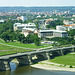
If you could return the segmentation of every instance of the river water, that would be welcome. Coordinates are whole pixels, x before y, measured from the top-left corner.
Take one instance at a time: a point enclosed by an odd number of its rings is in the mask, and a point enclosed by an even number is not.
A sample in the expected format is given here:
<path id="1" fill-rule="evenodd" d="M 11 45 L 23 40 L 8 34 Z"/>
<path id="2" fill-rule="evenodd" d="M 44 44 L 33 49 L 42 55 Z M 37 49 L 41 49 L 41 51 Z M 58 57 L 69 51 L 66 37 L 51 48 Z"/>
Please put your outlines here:
<path id="1" fill-rule="evenodd" d="M 59 71 L 51 71 L 39 69 L 33 68 L 29 66 L 25 66 L 16 68 L 16 64 L 15 63 L 11 63 L 11 71 L 2 71 L 1 70 L 0 75 L 75 75 L 75 72 L 71 72 Z"/>

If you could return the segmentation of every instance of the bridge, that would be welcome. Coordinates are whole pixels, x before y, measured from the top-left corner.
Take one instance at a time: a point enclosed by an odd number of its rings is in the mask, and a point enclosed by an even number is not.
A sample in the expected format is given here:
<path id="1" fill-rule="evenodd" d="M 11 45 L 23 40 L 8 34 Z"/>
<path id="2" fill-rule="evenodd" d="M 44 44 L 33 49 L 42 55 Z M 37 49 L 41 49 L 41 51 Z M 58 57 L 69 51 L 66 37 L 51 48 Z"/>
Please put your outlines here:
<path id="1" fill-rule="evenodd" d="M 29 52 L 21 53 L 17 53 L 10 55 L 0 56 L 0 70 L 11 70 L 10 66 L 10 62 L 14 59 L 16 58 L 18 61 L 20 66 L 21 65 L 30 65 L 36 62 L 36 61 L 49 60 L 52 58 L 55 58 L 53 57 L 64 55 L 70 52 L 75 52 L 75 46 L 70 46 L 72 47 L 67 47 L 52 49 L 48 49 L 50 48 L 38 50 Z"/>

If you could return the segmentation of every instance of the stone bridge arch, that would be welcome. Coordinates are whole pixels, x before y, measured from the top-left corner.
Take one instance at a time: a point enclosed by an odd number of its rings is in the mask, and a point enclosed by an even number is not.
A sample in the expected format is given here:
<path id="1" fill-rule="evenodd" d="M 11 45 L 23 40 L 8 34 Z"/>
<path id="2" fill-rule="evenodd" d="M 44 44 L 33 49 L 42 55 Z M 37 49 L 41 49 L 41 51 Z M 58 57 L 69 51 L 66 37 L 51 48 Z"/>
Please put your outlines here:
<path id="1" fill-rule="evenodd" d="M 17 60 L 18 64 L 18 66 L 30 65 L 30 61 L 29 60 L 30 58 L 29 57 L 31 56 L 25 55 L 21 56 L 19 56 L 11 58 L 10 57 L 10 61 L 8 62 L 12 62 L 15 58 Z"/>
<path id="2" fill-rule="evenodd" d="M 68 49 L 64 49 L 63 51 L 64 56 L 65 55 L 69 53 L 74 52 L 72 48 Z"/>
<path id="3" fill-rule="evenodd" d="M 50 54 L 50 58 L 52 59 L 56 57 L 61 55 L 60 51 L 51 51 Z"/>
<path id="4" fill-rule="evenodd" d="M 37 53 L 36 56 L 38 61 L 47 60 L 46 52 L 42 53 Z"/>

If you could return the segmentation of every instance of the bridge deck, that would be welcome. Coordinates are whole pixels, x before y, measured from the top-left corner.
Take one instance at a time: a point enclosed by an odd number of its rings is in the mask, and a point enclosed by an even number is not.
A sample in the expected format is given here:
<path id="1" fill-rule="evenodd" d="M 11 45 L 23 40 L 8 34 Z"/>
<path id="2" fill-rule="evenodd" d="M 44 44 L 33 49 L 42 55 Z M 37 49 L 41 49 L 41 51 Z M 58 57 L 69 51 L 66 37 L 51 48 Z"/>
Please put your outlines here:
<path id="1" fill-rule="evenodd" d="M 43 49 L 42 51 L 42 49 L 34 51 L 22 53 L 11 54 L 11 55 L 0 56 L 0 60 L 5 59 L 13 58 L 21 56 L 30 55 L 41 53 L 53 51 L 63 50 L 66 49 L 70 49 L 75 48 L 75 46 L 70 46 L 72 47 L 66 47 L 53 49 Z"/>

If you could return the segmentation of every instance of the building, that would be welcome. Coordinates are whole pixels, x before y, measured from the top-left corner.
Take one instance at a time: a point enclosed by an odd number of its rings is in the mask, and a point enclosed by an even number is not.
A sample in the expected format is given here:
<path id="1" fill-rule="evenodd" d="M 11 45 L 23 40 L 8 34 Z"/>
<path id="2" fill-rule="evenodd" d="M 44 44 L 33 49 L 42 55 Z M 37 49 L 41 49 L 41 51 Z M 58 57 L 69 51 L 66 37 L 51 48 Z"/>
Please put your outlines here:
<path id="1" fill-rule="evenodd" d="M 49 18 L 51 19 L 45 19 L 45 25 L 47 25 L 52 21 L 54 21 L 53 18 Z"/>
<path id="2" fill-rule="evenodd" d="M 71 29 L 75 29 L 75 24 L 68 24 L 70 25 L 65 25 L 63 26 L 67 29 L 66 30 L 70 31 Z"/>
<path id="3" fill-rule="evenodd" d="M 18 30 L 22 31 L 20 32 L 25 35 L 25 37 L 30 33 L 32 33 L 33 34 L 36 28 L 36 25 L 33 23 L 24 24 L 18 23 L 16 23 L 12 26 L 14 27 L 14 31 Z"/>
<path id="4" fill-rule="evenodd" d="M 72 17 L 75 17 L 75 15 L 72 15 Z"/>
<path id="5" fill-rule="evenodd" d="M 18 30 L 22 30 L 23 27 L 24 29 L 25 25 L 26 24 L 16 23 L 13 25 L 14 31 Z"/>
<path id="6" fill-rule="evenodd" d="M 68 37 L 68 33 L 66 31 L 54 30 L 53 31 L 53 36 L 56 37 Z"/>
<path id="7" fill-rule="evenodd" d="M 31 29 L 33 28 L 23 28 L 22 30 L 22 34 L 26 35 L 25 36 L 25 37 L 29 34 L 34 34 L 35 28 Z"/>
<path id="8" fill-rule="evenodd" d="M 38 36 L 41 38 L 46 38 L 59 37 L 68 37 L 68 33 L 66 31 L 54 30 L 40 30 Z"/>
<path id="9" fill-rule="evenodd" d="M 56 30 L 66 31 L 64 30 L 66 30 L 65 26 L 59 25 L 57 27 L 56 25 Z"/>
<path id="10" fill-rule="evenodd" d="M 38 15 L 37 18 L 41 18 L 41 15 Z"/>
<path id="11" fill-rule="evenodd" d="M 0 22 L 1 23 L 3 23 L 5 21 L 1 19 Z"/>
<path id="12" fill-rule="evenodd" d="M 36 30 L 36 25 L 33 23 L 29 23 L 22 29 L 22 33 L 26 36 L 25 37 L 29 34 L 34 34 L 35 28 Z"/>
<path id="13" fill-rule="evenodd" d="M 73 22 L 68 20 L 63 20 L 63 23 L 67 25 L 69 24 L 73 24 Z"/>
<path id="14" fill-rule="evenodd" d="M 75 29 L 75 24 L 69 24 L 67 25 L 60 25 L 56 26 L 56 30 L 57 30 L 66 31 L 64 30 L 70 31 L 71 29 Z"/>
<path id="15" fill-rule="evenodd" d="M 36 28 L 36 25 L 33 23 L 23 24 L 19 23 L 15 23 L 13 26 L 15 32 L 17 30 L 21 30 L 21 32 L 23 28 L 33 28 L 31 29 Z"/>
<path id="16" fill-rule="evenodd" d="M 24 23 L 24 21 L 28 20 L 27 16 L 21 16 L 21 19 Z"/>
<path id="17" fill-rule="evenodd" d="M 21 18 L 22 17 L 17 17 L 17 20 L 20 20 Z"/>

